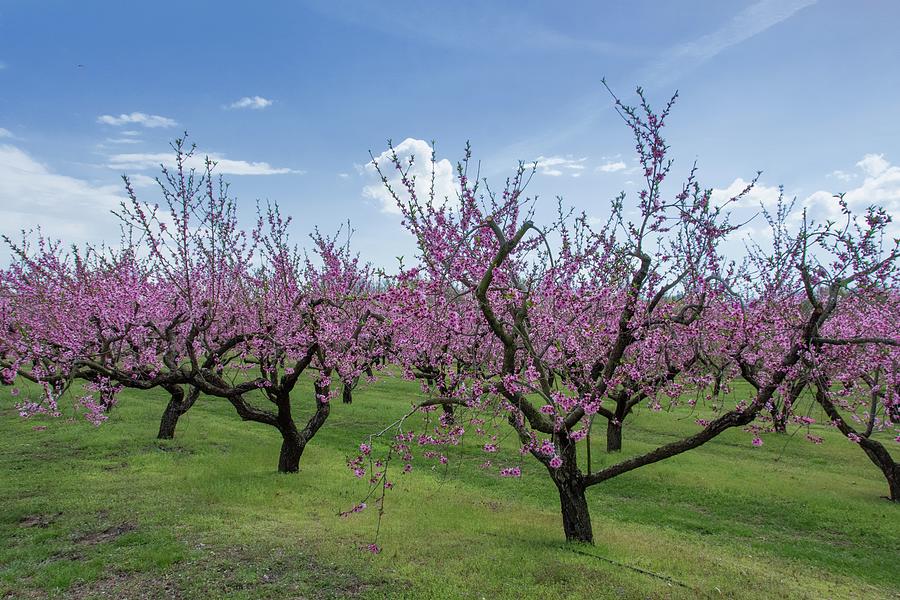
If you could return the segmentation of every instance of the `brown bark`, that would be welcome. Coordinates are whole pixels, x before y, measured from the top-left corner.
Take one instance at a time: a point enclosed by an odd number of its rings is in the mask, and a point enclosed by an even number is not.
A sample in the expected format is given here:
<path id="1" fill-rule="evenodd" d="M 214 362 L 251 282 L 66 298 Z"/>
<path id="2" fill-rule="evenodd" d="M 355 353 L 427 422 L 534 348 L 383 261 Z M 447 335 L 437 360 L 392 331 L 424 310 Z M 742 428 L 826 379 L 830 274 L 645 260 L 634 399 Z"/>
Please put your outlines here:
<path id="1" fill-rule="evenodd" d="M 565 537 L 567 542 L 578 542 L 593 544 L 593 533 L 590 515 L 586 497 L 586 487 L 584 478 L 577 466 L 576 444 L 564 436 L 558 442 L 560 446 L 559 450 L 563 463 L 560 467 L 555 469 L 546 462 L 546 457 L 540 458 L 546 465 L 559 492 L 561 513 Z"/>
<path id="2" fill-rule="evenodd" d="M 621 422 L 616 422 L 613 420 L 609 420 L 607 426 L 607 434 L 606 438 L 607 446 L 607 452 L 619 452 L 622 448 L 622 426 Z"/>
<path id="3" fill-rule="evenodd" d="M 817 381 L 816 386 L 816 400 L 825 411 L 828 416 L 837 427 L 841 433 L 847 436 L 854 435 L 859 438 L 859 445 L 868 457 L 882 472 L 888 484 L 889 494 L 888 499 L 894 502 L 900 502 L 900 464 L 895 461 L 888 450 L 879 442 L 868 437 L 869 432 L 859 433 L 843 418 L 828 395 L 829 385 L 828 381 Z"/>
<path id="4" fill-rule="evenodd" d="M 157 439 L 173 439 L 178 422 L 181 416 L 187 412 L 194 404 L 199 396 L 200 390 L 191 386 L 189 393 L 185 396 L 184 389 L 179 385 L 165 387 L 170 394 L 170 399 L 161 418 Z"/>
<path id="5" fill-rule="evenodd" d="M 579 478 L 575 479 L 563 478 L 553 478 L 559 492 L 562 518 L 565 536 L 567 542 L 575 541 L 589 544 L 593 544 L 593 534 L 591 521 L 585 492 L 586 488 Z"/>

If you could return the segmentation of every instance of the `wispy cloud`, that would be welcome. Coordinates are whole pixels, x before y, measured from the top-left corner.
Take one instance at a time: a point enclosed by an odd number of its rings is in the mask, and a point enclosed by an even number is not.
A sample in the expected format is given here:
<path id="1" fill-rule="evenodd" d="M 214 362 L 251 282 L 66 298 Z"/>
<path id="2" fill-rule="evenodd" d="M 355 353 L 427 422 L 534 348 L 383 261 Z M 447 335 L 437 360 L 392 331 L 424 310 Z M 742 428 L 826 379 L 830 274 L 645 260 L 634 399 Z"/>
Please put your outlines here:
<path id="1" fill-rule="evenodd" d="M 649 65 L 639 77 L 638 81 L 651 82 L 656 86 L 665 86 L 675 81 L 688 72 L 708 61 L 726 49 L 741 43 L 788 19 L 801 10 L 815 4 L 818 0 L 759 0 L 738 13 L 720 28 L 691 41 L 680 44 L 663 52 L 660 59 Z"/>
<path id="2" fill-rule="evenodd" d="M 855 178 L 856 178 L 856 174 L 851 173 L 841 170 L 834 170 L 826 176 L 828 177 L 837 179 L 846 182 L 848 182 Z"/>
<path id="3" fill-rule="evenodd" d="M 291 174 L 303 174 L 304 171 L 283 167 L 274 167 L 267 162 L 236 160 L 225 158 L 222 154 L 208 153 L 209 158 L 216 162 L 215 173 L 226 175 L 268 175 Z M 158 169 L 160 165 L 170 166 L 174 165 L 174 155 L 170 153 L 121 153 L 109 156 L 107 167 L 121 171 Z M 190 168 L 201 169 L 205 168 L 205 155 L 194 155 L 185 164 Z"/>
<path id="4" fill-rule="evenodd" d="M 538 172 L 544 175 L 557 177 L 567 174 L 573 177 L 579 177 L 585 168 L 584 164 L 588 157 L 577 159 L 570 157 L 554 156 L 548 157 L 540 156 L 534 161 L 537 165 Z"/>
<path id="5" fill-rule="evenodd" d="M 31 229 L 38 223 L 45 234 L 72 242 L 97 241 L 118 235 L 117 220 L 110 212 L 124 197 L 122 185 L 98 185 L 85 180 L 56 173 L 22 150 L 12 145 L 0 145 L 0 233 L 15 237 L 21 230 Z"/>
<path id="6" fill-rule="evenodd" d="M 12 138 L 14 137 L 12 133 L 7 129 L 0 127 L 0 138 Z"/>
<path id="7" fill-rule="evenodd" d="M 624 161 L 619 160 L 617 161 L 608 161 L 601 165 L 597 166 L 595 170 L 599 172 L 611 173 L 625 170 L 628 167 Z"/>
<path id="8" fill-rule="evenodd" d="M 251 97 L 243 97 L 227 106 L 227 108 L 234 109 L 245 109 L 260 110 L 268 107 L 272 105 L 273 101 L 260 96 L 253 96 Z"/>
<path id="9" fill-rule="evenodd" d="M 106 138 L 105 141 L 106 143 L 115 144 L 137 144 L 142 143 L 142 140 L 131 137 L 125 137 L 123 138 Z"/>
<path id="10" fill-rule="evenodd" d="M 115 126 L 120 126 L 128 124 L 139 125 L 148 128 L 168 128 L 177 125 L 176 121 L 167 117 L 156 115 L 152 115 L 140 112 L 133 112 L 128 114 L 121 114 L 117 116 L 111 115 L 102 115 L 97 118 L 98 123 Z"/>
<path id="11" fill-rule="evenodd" d="M 643 47 L 640 43 L 626 44 L 603 40 L 600 36 L 582 37 L 552 28 L 533 10 L 510 11 L 487 3 L 480 3 L 479 18 L 473 19 L 467 10 L 449 5 L 438 20 L 427 6 L 414 3 L 396 4 L 389 3 L 351 4 L 336 2 L 308 2 L 308 8 L 338 20 L 371 30 L 405 39 L 417 39 L 436 46 L 451 48 L 489 49 L 493 52 L 521 53 L 531 49 L 546 51 L 573 51 L 609 56 L 630 56 L 643 54 Z M 572 7 L 566 13 L 576 19 L 587 16 L 588 11 L 581 12 Z"/>
<path id="12" fill-rule="evenodd" d="M 141 174 L 137 174 L 129 175 L 129 179 L 134 187 L 149 187 L 157 185 L 157 180 L 153 177 Z"/>

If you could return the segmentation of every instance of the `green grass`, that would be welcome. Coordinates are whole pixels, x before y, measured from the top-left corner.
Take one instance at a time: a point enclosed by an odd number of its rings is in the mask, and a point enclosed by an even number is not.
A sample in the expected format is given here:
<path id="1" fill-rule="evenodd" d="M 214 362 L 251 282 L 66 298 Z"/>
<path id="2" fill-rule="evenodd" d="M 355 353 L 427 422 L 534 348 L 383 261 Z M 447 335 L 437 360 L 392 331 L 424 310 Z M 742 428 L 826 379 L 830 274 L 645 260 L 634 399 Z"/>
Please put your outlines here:
<path id="1" fill-rule="evenodd" d="M 0 598 L 60 597 L 305 598 L 357 597 L 368 598 L 896 598 L 900 592 L 900 507 L 881 498 L 887 490 L 879 472 L 853 444 L 830 431 L 817 431 L 827 442 L 816 447 L 796 437 L 767 436 L 763 448 L 752 448 L 746 433 L 730 432 L 700 449 L 618 478 L 589 490 L 596 546 L 565 545 L 554 486 L 534 461 L 524 461 L 522 479 L 507 479 L 477 467 L 485 458 L 474 437 L 452 453 L 448 469 L 417 459 L 414 473 L 398 478 L 397 490 L 389 493 L 379 539 L 384 552 L 374 556 L 360 549 L 374 537 L 376 516 L 372 508 L 346 519 L 336 516 L 363 497 L 366 485 L 350 476 L 344 462 L 362 438 L 401 414 L 415 395 L 415 384 L 389 377 L 356 394 L 353 406 L 336 404 L 330 419 L 304 453 L 299 475 L 275 473 L 280 438 L 273 429 L 239 421 L 228 404 L 204 397 L 181 421 L 174 442 L 154 440 L 165 397 L 157 392 L 124 393 L 109 422 L 97 429 L 82 420 L 18 419 L 4 390 L 0 418 Z M 625 426 L 625 454 L 653 448 L 675 434 L 697 429 L 687 412 L 673 425 L 672 415 L 643 411 Z M 598 465 L 614 460 L 603 452 L 603 435 L 596 435 L 593 454 Z M 512 452 L 502 458 L 510 464 L 519 459 Z"/>

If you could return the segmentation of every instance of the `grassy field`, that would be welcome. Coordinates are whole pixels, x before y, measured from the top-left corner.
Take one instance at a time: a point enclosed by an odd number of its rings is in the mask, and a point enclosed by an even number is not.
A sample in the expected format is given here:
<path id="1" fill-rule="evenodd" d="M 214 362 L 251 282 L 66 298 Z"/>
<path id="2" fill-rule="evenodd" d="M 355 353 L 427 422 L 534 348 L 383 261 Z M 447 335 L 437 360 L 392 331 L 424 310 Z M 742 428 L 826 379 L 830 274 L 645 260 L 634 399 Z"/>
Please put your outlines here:
<path id="1" fill-rule="evenodd" d="M 344 463 L 362 438 L 404 411 L 416 390 L 413 384 L 389 377 L 357 394 L 353 405 L 336 405 L 328 423 L 305 451 L 299 475 L 275 473 L 280 438 L 273 429 L 240 421 L 225 402 L 204 398 L 182 419 L 174 442 L 153 439 L 166 398 L 161 393 L 124 393 L 109 422 L 97 429 L 82 420 L 19 419 L 4 389 L 0 410 L 0 598 L 335 598 L 895 598 L 900 597 L 900 507 L 882 499 L 887 487 L 878 471 L 852 443 L 824 429 L 825 443 L 815 447 L 797 436 L 767 436 L 763 448 L 751 448 L 747 434 L 732 431 L 698 450 L 615 479 L 589 491 L 596 546 L 564 545 L 555 487 L 533 461 L 524 461 L 522 479 L 503 478 L 477 467 L 484 459 L 473 437 L 466 447 L 455 449 L 448 469 L 420 460 L 389 495 L 378 541 L 384 550 L 376 556 L 361 550 L 375 536 L 375 514 L 371 509 L 345 519 L 336 515 L 361 499 L 366 487 L 350 475 Z M 671 415 L 643 412 L 625 428 L 625 453 L 637 453 L 669 440 L 673 432 Z M 600 434 L 594 445 L 595 461 L 608 461 Z M 687 414 L 673 433 L 697 428 Z"/>

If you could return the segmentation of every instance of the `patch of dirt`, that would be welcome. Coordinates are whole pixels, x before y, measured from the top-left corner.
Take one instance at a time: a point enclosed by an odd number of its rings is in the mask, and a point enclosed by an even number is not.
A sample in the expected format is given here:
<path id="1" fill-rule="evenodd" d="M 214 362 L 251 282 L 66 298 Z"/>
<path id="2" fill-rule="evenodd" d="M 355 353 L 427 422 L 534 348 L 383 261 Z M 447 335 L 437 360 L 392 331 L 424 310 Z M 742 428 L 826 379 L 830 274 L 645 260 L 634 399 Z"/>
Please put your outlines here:
<path id="1" fill-rule="evenodd" d="M 60 517 L 63 513 L 59 512 L 54 514 L 42 514 L 28 515 L 19 519 L 19 527 L 33 527 L 46 528 Z"/>
<path id="2" fill-rule="evenodd" d="M 87 545 L 94 545 L 114 540 L 124 534 L 137 529 L 136 524 L 129 522 L 124 522 L 118 525 L 110 527 L 102 531 L 90 533 L 78 536 L 73 539 L 75 543 Z"/>
<path id="3" fill-rule="evenodd" d="M 110 576 L 88 583 L 80 583 L 68 589 L 65 597 L 75 600 L 81 600 L 107 597 L 124 600 L 131 600 L 170 599 L 179 600 L 184 597 L 177 585 L 168 575 L 148 577 L 148 575 L 124 573 L 114 573 Z"/>
<path id="4" fill-rule="evenodd" d="M 314 599 L 367 597 L 387 585 L 388 581 L 383 579 L 365 580 L 345 568 L 323 562 L 305 553 L 286 552 L 282 549 L 275 550 L 268 558 L 264 558 L 242 546 L 216 547 L 199 544 L 194 548 L 204 551 L 206 555 L 191 564 L 192 569 L 198 568 L 210 578 L 209 582 L 216 591 L 246 591 L 255 596 L 265 589 L 261 597 L 292 597 Z M 241 576 L 236 572 L 235 565 L 249 567 L 256 571 L 256 577 Z"/>

